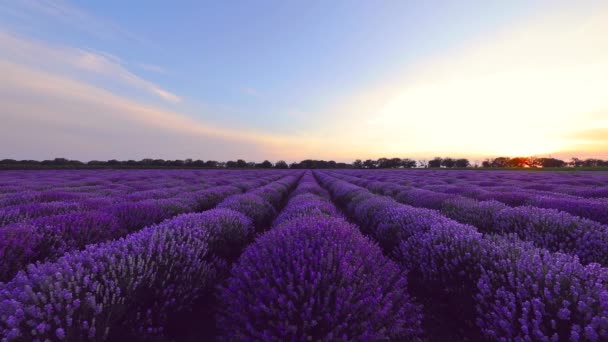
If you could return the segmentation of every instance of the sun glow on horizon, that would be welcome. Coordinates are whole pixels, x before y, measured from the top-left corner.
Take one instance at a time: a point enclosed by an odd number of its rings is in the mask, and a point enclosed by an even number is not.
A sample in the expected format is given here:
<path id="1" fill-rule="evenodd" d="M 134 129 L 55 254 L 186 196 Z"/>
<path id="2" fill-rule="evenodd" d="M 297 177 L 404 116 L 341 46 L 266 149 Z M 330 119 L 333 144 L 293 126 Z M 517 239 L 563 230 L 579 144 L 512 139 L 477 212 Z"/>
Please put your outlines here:
<path id="1" fill-rule="evenodd" d="M 545 155 L 571 150 L 581 142 L 572 138 L 573 133 L 605 127 L 608 116 L 608 39 L 608 8 L 600 12 L 572 18 L 562 13 L 540 18 L 527 26 L 508 31 L 454 54 L 430 61 L 420 69 L 408 70 L 406 80 L 397 89 L 365 106 L 370 108 L 352 128 L 368 142 L 369 151 L 381 151 L 387 154 L 405 152 L 446 154 L 457 153 L 492 156 L 500 155 L 515 156 Z M 608 148 L 601 140 L 598 148 Z"/>
<path id="2" fill-rule="evenodd" d="M 64 37 L 61 30 L 50 30 L 47 38 L 33 21 L 31 33 L 1 22 L 11 4 L 0 5 L 0 99 L 0 143 L 3 153 L 20 158 L 51 158 L 58 154 L 71 158 L 136 158 L 158 154 L 168 157 L 199 157 L 203 159 L 330 159 L 347 161 L 359 158 L 406 157 L 425 159 L 440 156 L 476 158 L 526 156 L 587 157 L 608 158 L 608 3 L 498 5 L 476 4 L 458 5 L 466 11 L 454 13 L 448 7 L 434 8 L 408 4 L 397 7 L 420 12 L 422 21 L 399 20 L 412 14 L 406 11 L 393 17 L 387 13 L 360 23 L 356 15 L 347 20 L 354 9 L 366 14 L 373 5 L 354 4 L 328 12 L 323 9 L 292 28 L 281 21 L 251 28 L 239 25 L 225 31 L 226 22 L 205 32 L 219 41 L 234 39 L 235 44 L 223 44 L 202 63 L 197 54 L 198 44 L 183 44 L 194 36 L 176 42 L 159 37 L 159 44 L 180 49 L 167 60 L 148 60 L 150 48 L 129 44 L 138 59 L 124 52 L 123 41 L 107 51 L 105 44 L 81 45 L 86 34 Z M 275 32 L 273 24 L 298 33 L 298 48 L 286 55 L 285 44 L 293 42 L 284 35 L 265 40 Z M 512 12 L 496 22 L 484 20 L 464 26 L 460 20 L 486 13 L 495 15 L 501 8 Z M 323 30 L 310 33 L 309 26 L 317 23 L 320 14 L 325 15 Z M 67 17 L 51 17 L 45 12 L 31 13 L 33 18 L 61 21 Z M 434 25 L 444 10 L 446 28 Z M 231 35 L 244 29 L 258 32 L 251 36 Z M 249 63 L 231 59 L 234 55 L 253 57 Z M 254 48 L 267 43 L 267 55 Z M 346 29 L 349 25 L 362 28 L 361 32 Z M 225 16 L 232 18 L 229 4 Z M 62 2 L 64 8 L 77 8 Z M 339 37 L 340 45 L 331 40 Z"/>

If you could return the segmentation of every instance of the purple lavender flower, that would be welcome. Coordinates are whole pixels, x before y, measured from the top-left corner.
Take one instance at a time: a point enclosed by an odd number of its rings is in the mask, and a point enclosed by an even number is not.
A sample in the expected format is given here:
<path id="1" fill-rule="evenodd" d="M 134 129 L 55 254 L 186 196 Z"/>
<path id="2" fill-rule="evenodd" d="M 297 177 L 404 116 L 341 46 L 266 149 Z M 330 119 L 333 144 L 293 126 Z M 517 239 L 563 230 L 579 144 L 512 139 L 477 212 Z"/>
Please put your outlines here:
<path id="1" fill-rule="evenodd" d="M 230 209 L 244 214 L 253 220 L 256 229 L 261 230 L 270 225 L 272 218 L 276 215 L 276 211 L 272 205 L 257 195 L 247 193 L 247 194 L 236 195 L 229 197 L 219 204 L 218 208 Z"/>
<path id="2" fill-rule="evenodd" d="M 220 293 L 220 312 L 218 316 L 218 323 L 227 339 L 246 340 L 252 339 L 275 340 L 304 340 L 308 339 L 329 341 L 339 339 L 381 340 L 385 339 L 414 340 L 419 336 L 421 316 L 419 307 L 413 303 L 407 293 L 406 280 L 397 266 L 382 255 L 380 249 L 364 237 L 352 226 L 340 219 L 317 217 L 296 219 L 265 234 L 247 249 L 232 272 L 232 276 Z"/>
<path id="3" fill-rule="evenodd" d="M 178 217 L 161 225 L 150 227 L 113 242 L 87 246 L 85 250 L 66 254 L 55 262 L 31 265 L 8 283 L 0 285 L 0 335 L 20 336 L 26 340 L 41 339 L 55 339 L 57 330 L 62 328 L 67 340 L 111 340 L 122 334 L 150 327 L 156 328 L 162 326 L 174 312 L 184 309 L 214 285 L 217 274 L 225 268 L 225 263 L 214 257 L 209 249 L 210 231 L 193 227 L 189 222 L 189 217 Z M 54 308 L 66 308 L 56 312 Z M 30 335 L 35 330 L 36 336 Z"/>
<path id="4" fill-rule="evenodd" d="M 578 217 L 556 210 L 526 206 L 526 207 L 507 208 L 498 212 L 495 218 L 494 230 L 503 233 L 515 233 L 521 238 L 533 242 L 536 246 L 545 248 L 551 251 L 560 251 L 578 256 L 584 264 L 595 262 L 608 266 L 608 226 L 602 225 L 596 222 Z"/>
<path id="5" fill-rule="evenodd" d="M 598 341 L 608 339 L 608 306 L 605 300 L 608 283 L 608 271 L 597 264 L 581 265 L 576 257 L 558 253 L 552 254 L 545 250 L 533 248 L 517 249 L 519 257 L 497 258 L 492 269 L 485 269 L 478 283 L 479 294 L 476 296 L 478 316 L 477 324 L 486 337 L 493 340 L 577 340 Z"/>

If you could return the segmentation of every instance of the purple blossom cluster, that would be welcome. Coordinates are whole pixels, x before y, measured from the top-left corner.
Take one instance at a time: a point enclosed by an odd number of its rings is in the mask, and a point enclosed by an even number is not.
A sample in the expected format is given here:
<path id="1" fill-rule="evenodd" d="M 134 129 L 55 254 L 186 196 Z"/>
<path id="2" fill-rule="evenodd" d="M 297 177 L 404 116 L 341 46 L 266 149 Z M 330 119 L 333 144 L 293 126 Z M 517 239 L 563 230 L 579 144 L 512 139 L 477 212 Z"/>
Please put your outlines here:
<path id="1" fill-rule="evenodd" d="M 488 339 L 506 341 L 510 340 L 529 341 L 608 341 L 608 270 L 597 264 L 581 265 L 576 257 L 535 248 L 523 248 L 507 246 L 513 242 L 507 242 L 500 245 L 502 251 L 510 249 L 520 255 L 516 258 L 494 258 L 494 268 L 485 269 L 478 283 L 477 306 L 478 316 L 477 323 L 483 333 Z"/>
<path id="2" fill-rule="evenodd" d="M 215 170 L 70 171 L 0 172 L 0 342 L 21 341 L 212 340 L 371 340 L 566 341 L 608 341 L 608 206 L 607 177 L 604 173 L 496 172 L 425 170 L 344 170 L 334 171 L 255 170 L 239 171 Z"/>
<path id="3" fill-rule="evenodd" d="M 281 216 L 275 220 L 274 228 L 257 239 L 255 243 L 246 250 L 232 271 L 232 275 L 220 293 L 220 311 L 218 315 L 218 324 L 222 329 L 224 338 L 228 340 L 252 340 L 295 341 L 318 340 L 324 341 L 345 340 L 417 340 L 420 336 L 421 313 L 419 306 L 413 303 L 409 295 L 404 271 L 384 256 L 378 247 L 359 233 L 357 228 L 343 219 L 327 200 L 325 192 L 320 188 L 311 175 L 307 173 L 302 179 Z M 320 210 L 311 209 L 319 204 Z"/>
<path id="4" fill-rule="evenodd" d="M 245 193 L 247 194 L 242 194 L 230 196 L 219 204 L 217 208 L 231 209 L 244 214 L 252 219 L 255 225 L 257 230 L 263 230 L 264 228 L 269 226 L 272 220 L 276 215 L 276 210 L 270 203 L 259 196 L 251 193 Z"/>
<path id="5" fill-rule="evenodd" d="M 0 228 L 0 281 L 8 281 L 20 270 L 24 269 L 27 264 L 39 261 L 54 260 L 66 252 L 81 249 L 86 245 L 111 240 L 183 213 L 203 211 L 214 207 L 227 197 L 241 192 L 243 188 L 247 189 L 251 182 L 247 180 L 233 183 L 234 186 L 221 185 L 214 187 L 201 186 L 190 190 L 201 189 L 196 191 L 179 192 L 186 187 L 144 190 L 114 197 L 95 197 L 91 194 L 85 195 L 76 191 L 72 197 L 67 191 L 52 191 L 26 192 L 24 197 L 35 202 L 27 204 L 16 204 L 19 194 L 11 194 L 4 198 L 9 207 L 20 206 L 30 208 L 38 206 L 56 206 L 58 199 L 83 200 L 77 204 L 83 209 L 55 215 L 53 211 L 30 217 L 21 217 L 18 221 Z M 255 184 L 264 184 L 281 176 L 273 175 L 255 179 Z M 105 204 L 96 206 L 97 210 L 91 210 L 93 202 Z"/>
<path id="6" fill-rule="evenodd" d="M 578 216 L 590 219 L 604 224 L 608 224 L 608 199 L 589 199 L 567 198 L 552 196 L 536 196 L 529 199 L 527 203 L 536 207 L 556 209 L 562 211 Z"/>
<path id="7" fill-rule="evenodd" d="M 340 179 L 321 173 L 316 173 L 317 177 L 322 185 L 327 188 L 332 195 L 335 202 L 339 204 L 349 217 L 359 224 L 363 232 L 370 235 L 377 240 L 390 256 L 399 243 L 417 232 L 428 230 L 435 226 L 456 225 L 459 224 L 443 216 L 436 210 L 417 208 L 399 203 L 389 197 L 376 195 L 365 189 Z"/>
<path id="8" fill-rule="evenodd" d="M 520 240 L 516 235 L 484 236 L 475 227 L 450 220 L 437 211 L 416 212 L 422 210 L 398 203 L 389 198 L 373 194 L 362 188 L 357 189 L 341 178 L 352 180 L 353 176 L 316 172 L 317 177 L 346 211 L 349 217 L 367 227 L 365 231 L 378 240 L 385 249 L 409 271 L 410 290 L 422 301 L 425 311 L 426 326 L 441 324 L 441 330 L 448 329 L 448 335 L 434 335 L 435 339 L 458 338 L 511 341 L 509 340 L 578 340 L 599 341 L 607 338 L 608 308 L 606 301 L 608 295 L 607 270 L 596 263 L 584 266 L 576 256 L 551 252 Z M 526 219 L 526 208 L 508 208 L 491 202 L 484 210 L 491 213 L 494 207 L 500 208 L 495 215 L 504 212 L 513 218 L 518 214 L 526 225 L 533 221 Z M 580 218 L 554 210 L 555 217 L 543 217 L 548 223 L 557 224 L 560 217 L 565 231 L 568 218 L 580 221 Z M 382 221 L 395 223 L 391 239 L 382 239 Z M 380 216 L 396 213 L 403 219 L 374 218 L 373 212 Z M 584 221 L 590 226 L 604 227 L 592 221 Z M 354 180 L 361 184 L 369 184 L 367 180 Z M 438 328 L 426 333 L 432 335 Z M 540 236 L 549 236 L 541 231 Z M 355 206 L 348 203 L 354 200 Z"/>
<path id="9" fill-rule="evenodd" d="M 252 238 L 254 229 L 251 220 L 240 213 L 224 209 L 217 209 L 198 214 L 185 214 L 156 226 L 152 226 L 112 242 L 88 246 L 85 250 L 66 254 L 55 262 L 33 265 L 6 284 L 0 285 L 0 333 L 6 341 L 21 340 L 33 341 L 56 340 L 111 340 L 130 334 L 159 334 L 172 313 L 187 309 L 192 302 L 204 295 L 215 285 L 218 275 L 225 273 L 226 261 L 233 259 Z"/>
<path id="10" fill-rule="evenodd" d="M 321 188 L 311 173 L 306 173 L 300 179 L 297 186 L 290 195 L 288 203 L 278 216 L 273 223 L 273 227 L 276 227 L 291 220 L 303 217 L 315 217 L 319 216 L 326 217 L 333 217 L 337 218 L 342 216 L 330 199 L 329 193 L 325 190 Z"/>
<path id="11" fill-rule="evenodd" d="M 481 201 L 450 193 L 435 192 L 430 190 L 400 186 L 385 182 L 367 180 L 347 175 L 344 179 L 372 190 L 376 189 L 376 193 L 388 194 L 380 190 L 383 183 L 388 188 L 397 189 L 401 188 L 394 197 L 397 201 L 417 207 L 441 210 L 442 214 L 461 223 L 472 225 L 484 233 L 497 234 L 517 234 L 521 239 L 533 242 L 537 246 L 555 252 L 561 252 L 577 255 L 583 263 L 597 262 L 608 266 L 608 225 L 599 224 L 600 219 L 594 221 L 584 218 L 593 214 L 576 216 L 570 214 L 575 209 L 560 211 L 546 207 L 529 205 L 512 208 L 499 201 L 493 200 Z M 599 205 L 597 200 L 550 197 L 544 196 L 536 199 L 542 198 L 546 201 L 555 201 L 561 203 L 574 203 L 577 212 L 600 212 L 599 207 L 589 204 L 592 202 Z M 530 196 L 521 202 L 517 201 L 518 205 L 530 202 Z M 604 213 L 608 214 L 608 206 L 604 205 Z M 518 193 L 510 192 L 505 192 L 510 196 Z"/>
<path id="12" fill-rule="evenodd" d="M 82 206 L 76 202 L 55 201 L 51 202 L 28 203 L 13 205 L 0 208 L 0 226 L 24 221 L 44 216 L 62 214 L 75 211 L 82 210 Z"/>
<path id="13" fill-rule="evenodd" d="M 521 238 L 532 242 L 537 246 L 556 252 L 557 251 L 578 256 L 583 264 L 588 264 L 593 262 L 608 266 L 608 226 L 600 224 L 598 222 L 574 216 L 567 213 L 553 209 L 545 209 L 528 206 L 523 207 L 507 208 L 500 211 L 496 214 L 493 227 L 496 232 L 517 234 Z"/>

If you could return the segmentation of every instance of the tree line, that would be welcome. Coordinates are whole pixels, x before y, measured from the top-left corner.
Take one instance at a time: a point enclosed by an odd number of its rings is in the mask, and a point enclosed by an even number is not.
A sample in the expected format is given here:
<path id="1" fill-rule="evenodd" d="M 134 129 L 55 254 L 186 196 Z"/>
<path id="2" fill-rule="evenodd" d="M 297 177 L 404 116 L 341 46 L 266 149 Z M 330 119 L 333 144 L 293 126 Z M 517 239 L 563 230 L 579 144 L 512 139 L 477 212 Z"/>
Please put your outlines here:
<path id="1" fill-rule="evenodd" d="M 308 159 L 288 164 L 283 159 L 273 163 L 267 160 L 259 163 L 241 159 L 228 161 L 202 160 L 187 159 L 183 160 L 148 159 L 119 161 L 114 159 L 105 161 L 93 160 L 85 163 L 77 160 L 71 160 L 64 158 L 58 158 L 40 161 L 32 160 L 20 160 L 8 159 L 0 160 L 0 169 L 16 169 L 105 168 L 186 168 L 233 169 L 363 169 L 428 168 L 549 168 L 580 167 L 591 168 L 608 167 L 608 160 L 604 160 L 592 158 L 586 159 L 573 158 L 568 161 L 552 158 L 522 157 L 502 157 L 485 159 L 481 164 L 473 164 L 466 158 L 436 157 L 429 160 L 416 160 L 408 158 L 390 158 L 368 159 L 364 160 L 358 159 L 351 163 Z"/>
<path id="2" fill-rule="evenodd" d="M 482 162 L 482 167 L 503 168 L 551 168 L 574 167 L 584 167 L 588 168 L 601 167 L 608 167 L 608 160 L 604 160 L 592 158 L 585 159 L 573 158 L 569 161 L 566 161 L 555 158 L 520 157 L 511 158 L 505 157 L 498 157 L 500 158 L 487 159 Z"/>

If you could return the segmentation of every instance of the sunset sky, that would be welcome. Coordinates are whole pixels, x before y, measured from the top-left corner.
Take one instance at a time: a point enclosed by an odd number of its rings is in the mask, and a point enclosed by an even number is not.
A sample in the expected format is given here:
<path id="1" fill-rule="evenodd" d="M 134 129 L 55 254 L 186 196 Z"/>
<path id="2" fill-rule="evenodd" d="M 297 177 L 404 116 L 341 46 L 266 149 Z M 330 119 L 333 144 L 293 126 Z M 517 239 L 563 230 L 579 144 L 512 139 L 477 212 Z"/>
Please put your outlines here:
<path id="1" fill-rule="evenodd" d="M 45 159 L 59 157 L 83 160 L 100 159 L 185 158 L 225 160 L 241 158 L 254 161 L 317 158 L 351 161 L 356 158 L 402 157 L 429 158 L 436 156 L 480 158 L 501 156 L 608 157 L 608 1 L 403 1 L 139 1 L 109 0 L 104 1 L 18 0 L 0 2 L 0 159 Z"/>

